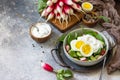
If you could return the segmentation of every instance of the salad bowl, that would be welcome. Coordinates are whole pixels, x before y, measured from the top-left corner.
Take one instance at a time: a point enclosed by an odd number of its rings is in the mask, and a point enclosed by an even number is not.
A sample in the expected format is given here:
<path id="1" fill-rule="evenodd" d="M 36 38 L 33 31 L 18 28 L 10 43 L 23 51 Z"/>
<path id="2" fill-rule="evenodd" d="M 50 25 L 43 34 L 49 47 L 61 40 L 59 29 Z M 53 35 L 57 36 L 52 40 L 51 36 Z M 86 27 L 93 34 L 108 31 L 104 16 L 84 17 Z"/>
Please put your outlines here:
<path id="1" fill-rule="evenodd" d="M 104 59 L 108 52 L 109 48 L 109 44 L 108 40 L 105 36 L 104 34 L 97 30 L 89 28 L 79 28 L 81 29 L 77 29 L 72 31 L 67 34 L 63 42 L 63 47 L 64 53 L 68 59 L 77 64 L 81 66 L 92 66 L 100 62 Z M 79 46 L 78 50 L 76 47 L 78 47 Z M 80 42 L 80 40 L 82 41 L 84 42 Z M 81 48 L 80 46 L 81 44 Z M 90 42 L 91 41 L 93 42 Z M 97 41 L 99 42 L 96 42 Z M 99 43 L 101 44 L 98 44 Z M 88 47 L 85 47 L 86 46 Z"/>

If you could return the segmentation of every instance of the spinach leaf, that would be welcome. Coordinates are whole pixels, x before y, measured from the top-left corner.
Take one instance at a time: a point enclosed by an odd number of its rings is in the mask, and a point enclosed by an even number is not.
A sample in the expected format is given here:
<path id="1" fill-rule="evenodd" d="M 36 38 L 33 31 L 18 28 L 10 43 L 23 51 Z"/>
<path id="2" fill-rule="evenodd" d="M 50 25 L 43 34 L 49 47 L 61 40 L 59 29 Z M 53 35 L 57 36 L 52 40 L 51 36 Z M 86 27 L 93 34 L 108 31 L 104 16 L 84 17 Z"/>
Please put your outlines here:
<path id="1" fill-rule="evenodd" d="M 58 40 L 61 42 L 63 42 L 66 36 L 66 34 L 64 34 L 61 36 L 60 37 Z"/>
<path id="2" fill-rule="evenodd" d="M 79 36 L 78 33 L 74 32 L 76 33 L 71 34 L 73 33 L 69 33 L 67 37 L 67 43 L 70 44 L 70 42 L 74 39 L 75 39 Z"/>
<path id="3" fill-rule="evenodd" d="M 74 58 L 78 57 L 77 53 L 75 51 L 71 50 L 70 49 L 69 54 L 70 56 Z"/>
<path id="4" fill-rule="evenodd" d="M 99 34 L 95 35 L 96 38 L 101 41 L 104 42 L 104 41 L 103 37 Z"/>
<path id="5" fill-rule="evenodd" d="M 66 78 L 72 78 L 73 76 L 72 72 L 68 69 L 66 70 L 64 70 L 64 72 L 63 76 Z"/>
<path id="6" fill-rule="evenodd" d="M 96 55 L 100 55 L 100 53 L 102 49 L 103 48 L 99 48 L 97 52 L 93 54 Z"/>

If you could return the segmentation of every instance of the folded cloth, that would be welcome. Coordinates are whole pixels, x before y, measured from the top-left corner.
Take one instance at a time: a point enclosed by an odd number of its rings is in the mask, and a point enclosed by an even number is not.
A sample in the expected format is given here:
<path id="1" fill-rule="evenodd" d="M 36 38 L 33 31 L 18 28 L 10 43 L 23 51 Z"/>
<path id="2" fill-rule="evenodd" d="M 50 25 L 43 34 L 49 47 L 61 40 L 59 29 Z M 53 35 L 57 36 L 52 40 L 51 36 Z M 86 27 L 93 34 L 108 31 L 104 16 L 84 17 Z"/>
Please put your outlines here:
<path id="1" fill-rule="evenodd" d="M 100 15 L 108 17 L 110 19 L 110 23 L 103 23 L 102 26 L 106 29 L 108 33 L 116 38 L 116 40 L 117 46 L 115 55 L 113 56 L 108 66 L 107 65 L 107 70 L 109 74 L 115 71 L 120 69 L 120 50 L 119 52 L 120 48 L 120 16 L 115 8 L 115 4 L 116 5 L 114 0 L 82 0 L 84 1 L 88 1 L 92 3 L 92 4 L 97 6 L 98 8 L 98 6 L 102 9 L 99 9 Z M 117 0 L 116 0 L 117 2 L 118 3 L 120 0 L 119 1 Z"/>
<path id="2" fill-rule="evenodd" d="M 109 74 L 117 70 L 120 70 L 120 26 L 115 26 L 114 24 L 110 23 L 103 23 L 103 27 L 105 27 L 109 34 L 113 35 L 116 39 L 116 45 L 117 45 L 115 54 L 114 55 L 111 59 L 109 63 L 108 62 L 107 70 L 108 74 Z"/>
<path id="3" fill-rule="evenodd" d="M 115 54 L 114 55 L 111 59 L 110 63 L 108 64 L 107 69 L 108 74 L 110 74 L 115 71 L 118 70 L 120 70 L 120 45 L 117 45 Z"/>

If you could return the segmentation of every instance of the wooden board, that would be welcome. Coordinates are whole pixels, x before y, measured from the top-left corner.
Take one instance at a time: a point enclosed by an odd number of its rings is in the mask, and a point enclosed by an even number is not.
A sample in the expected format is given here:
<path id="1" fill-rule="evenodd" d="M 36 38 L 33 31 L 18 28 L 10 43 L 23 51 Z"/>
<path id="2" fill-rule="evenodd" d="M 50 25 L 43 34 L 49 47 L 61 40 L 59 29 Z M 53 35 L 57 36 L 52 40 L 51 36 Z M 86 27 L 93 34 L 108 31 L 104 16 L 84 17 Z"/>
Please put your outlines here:
<path id="1" fill-rule="evenodd" d="M 74 13 L 79 17 L 79 21 L 75 16 L 72 15 L 71 17 L 71 21 L 68 22 L 67 27 L 65 22 L 63 22 L 63 24 L 60 23 L 58 19 L 53 19 L 49 21 L 59 30 L 59 31 L 64 32 L 71 28 L 77 23 L 81 21 L 82 15 L 81 13 L 77 12 Z"/>

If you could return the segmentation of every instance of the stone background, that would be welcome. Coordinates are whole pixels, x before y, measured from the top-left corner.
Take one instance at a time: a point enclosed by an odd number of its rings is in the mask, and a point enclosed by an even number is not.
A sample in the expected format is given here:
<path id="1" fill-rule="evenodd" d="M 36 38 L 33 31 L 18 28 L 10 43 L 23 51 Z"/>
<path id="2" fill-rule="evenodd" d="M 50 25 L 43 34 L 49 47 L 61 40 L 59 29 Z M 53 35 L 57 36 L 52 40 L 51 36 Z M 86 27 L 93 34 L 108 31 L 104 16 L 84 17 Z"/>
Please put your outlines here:
<path id="1" fill-rule="evenodd" d="M 50 50 L 54 48 L 55 47 L 55 43 L 58 38 L 62 33 L 61 33 L 51 25 L 53 31 L 52 34 L 51 38 L 47 42 L 43 43 L 37 43 L 31 39 L 31 38 L 29 35 L 29 31 L 30 25 L 36 22 L 41 21 L 45 21 L 42 19 L 38 17 L 40 17 L 37 11 L 36 5 L 37 1 L 38 0 L 0 0 L 0 80 L 56 80 L 56 76 L 53 74 L 45 71 L 41 68 L 40 63 L 41 60 L 50 64 L 56 69 L 60 69 L 64 67 L 61 67 L 57 64 L 55 62 L 50 54 Z M 74 72 L 75 74 L 75 78 L 72 80 L 98 80 L 99 78 L 100 71 L 98 70 L 93 72 L 87 73 L 80 73 Z M 120 72 L 115 72 L 115 73 L 111 75 L 107 75 L 106 70 L 105 68 L 104 72 L 105 76 L 104 75 L 104 80 L 119 80 L 120 78 Z M 75 27 L 76 28 L 77 24 Z"/>

